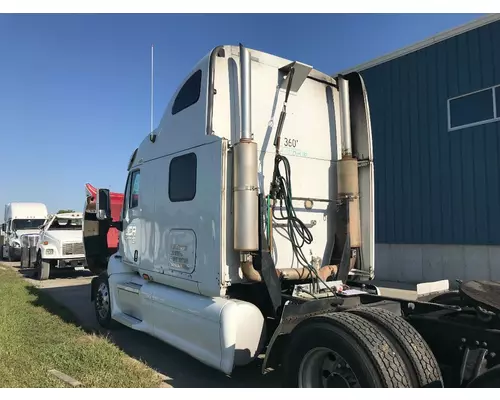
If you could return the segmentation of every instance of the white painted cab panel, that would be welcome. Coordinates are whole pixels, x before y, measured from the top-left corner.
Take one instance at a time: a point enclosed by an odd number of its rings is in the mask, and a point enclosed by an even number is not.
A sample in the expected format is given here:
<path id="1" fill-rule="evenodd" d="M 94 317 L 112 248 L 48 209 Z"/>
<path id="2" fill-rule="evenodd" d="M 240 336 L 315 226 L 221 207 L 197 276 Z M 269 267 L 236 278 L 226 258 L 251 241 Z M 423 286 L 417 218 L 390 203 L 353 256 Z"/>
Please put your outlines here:
<path id="1" fill-rule="evenodd" d="M 148 333 L 185 352 L 202 362 L 229 375 L 235 366 L 246 365 L 258 356 L 263 348 L 265 333 L 265 320 L 259 309 L 251 303 L 218 297 L 208 297 L 191 293 L 168 286 L 145 280 L 121 263 L 121 261 L 113 255 L 110 259 L 109 278 L 113 318 L 133 329 Z"/>

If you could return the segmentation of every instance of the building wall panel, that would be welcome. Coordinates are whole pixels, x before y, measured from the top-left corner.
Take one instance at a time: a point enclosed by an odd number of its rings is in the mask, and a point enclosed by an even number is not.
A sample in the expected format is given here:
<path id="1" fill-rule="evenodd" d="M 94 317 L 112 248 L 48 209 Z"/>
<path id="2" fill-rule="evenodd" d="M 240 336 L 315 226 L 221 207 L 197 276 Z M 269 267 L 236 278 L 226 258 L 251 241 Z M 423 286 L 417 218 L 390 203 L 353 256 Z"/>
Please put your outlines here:
<path id="1" fill-rule="evenodd" d="M 374 145 L 376 197 L 376 239 L 377 243 L 415 244 L 500 245 L 500 121 L 448 132 L 448 98 L 500 84 L 500 22 L 497 21 L 419 50 L 375 66 L 361 72 L 367 86 L 371 112 Z"/>

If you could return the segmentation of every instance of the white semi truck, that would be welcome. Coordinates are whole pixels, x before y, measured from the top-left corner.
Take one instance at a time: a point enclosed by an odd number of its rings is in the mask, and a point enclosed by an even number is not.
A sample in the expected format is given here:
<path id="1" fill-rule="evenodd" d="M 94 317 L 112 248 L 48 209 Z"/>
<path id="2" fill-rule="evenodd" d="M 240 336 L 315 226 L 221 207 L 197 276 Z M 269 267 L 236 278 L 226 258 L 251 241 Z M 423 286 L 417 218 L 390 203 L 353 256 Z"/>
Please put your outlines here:
<path id="1" fill-rule="evenodd" d="M 298 387 L 370 387 L 495 386 L 500 379 L 500 320 L 498 282 L 463 282 L 458 291 L 449 291 L 447 281 L 442 294 L 415 301 L 386 298 L 369 281 L 375 275 L 374 236 L 374 169 L 368 97 L 360 74 L 332 77 L 300 62 L 295 62 L 241 46 L 219 46 L 202 58 L 173 96 L 157 129 L 145 138 L 130 158 L 121 220 L 111 221 L 108 189 L 98 189 L 95 214 L 88 213 L 106 228 L 115 227 L 120 231 L 119 250 L 109 258 L 107 270 L 92 281 L 91 297 L 99 324 L 109 328 L 120 324 L 153 335 L 227 375 L 265 353 L 262 372 L 282 367 L 285 386 Z M 103 254 L 108 250 L 102 240 Z"/>
<path id="2" fill-rule="evenodd" d="M 13 202 L 5 205 L 4 222 L 2 225 L 2 229 L 4 236 L 4 242 L 1 250 L 2 258 L 11 261 L 19 261 L 21 258 L 21 250 L 22 236 L 27 235 L 38 235 L 41 226 L 45 223 L 48 216 L 48 211 L 46 205 L 42 203 L 26 202 Z"/>

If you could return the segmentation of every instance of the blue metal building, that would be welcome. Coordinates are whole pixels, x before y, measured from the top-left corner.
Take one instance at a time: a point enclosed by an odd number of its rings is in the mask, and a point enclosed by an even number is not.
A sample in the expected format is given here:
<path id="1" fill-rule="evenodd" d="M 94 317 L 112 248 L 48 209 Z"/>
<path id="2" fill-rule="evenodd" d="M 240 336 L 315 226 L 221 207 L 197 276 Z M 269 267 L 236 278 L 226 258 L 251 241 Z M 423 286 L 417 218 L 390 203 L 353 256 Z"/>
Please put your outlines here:
<path id="1" fill-rule="evenodd" d="M 376 278 L 414 282 L 432 279 L 483 278 L 500 280 L 500 15 L 494 14 L 436 36 L 417 44 L 351 69 L 360 72 L 368 90 L 374 147 L 376 228 Z"/>

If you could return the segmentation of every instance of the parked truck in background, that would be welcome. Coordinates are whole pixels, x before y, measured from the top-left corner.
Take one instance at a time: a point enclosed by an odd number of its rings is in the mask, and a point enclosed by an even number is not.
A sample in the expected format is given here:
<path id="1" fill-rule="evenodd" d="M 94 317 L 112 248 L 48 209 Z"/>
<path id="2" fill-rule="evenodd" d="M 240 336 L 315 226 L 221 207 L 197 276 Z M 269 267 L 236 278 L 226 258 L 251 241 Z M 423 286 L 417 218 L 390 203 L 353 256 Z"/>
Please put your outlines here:
<path id="1" fill-rule="evenodd" d="M 115 228 L 111 227 L 104 221 L 99 223 L 96 216 L 96 199 L 97 189 L 88 182 L 85 186 L 85 198 L 83 228 L 83 235 L 86 263 L 88 269 L 92 272 L 97 275 L 106 270 L 109 256 L 117 252 L 119 237 L 119 231 Z M 123 193 L 110 193 L 110 201 L 111 217 L 116 220 L 120 219 L 123 205 L 124 197 Z M 101 250 L 106 247 L 106 252 Z"/>
<path id="2" fill-rule="evenodd" d="M 368 97 L 360 74 L 331 77 L 300 62 L 295 62 L 241 46 L 218 46 L 197 64 L 172 98 L 157 129 L 144 139 L 130 157 L 121 217 L 112 216 L 109 190 L 99 189 L 94 197 L 95 237 L 93 253 L 108 259 L 107 269 L 91 281 L 91 295 L 97 320 L 103 327 L 112 328 L 118 324 L 153 335 L 227 375 L 265 353 L 262 373 L 281 367 L 286 387 L 496 387 L 500 378 L 500 284 L 492 282 L 463 282 L 458 291 L 449 291 L 448 282 L 428 283 L 428 298 L 415 301 L 385 297 L 369 282 L 375 275 L 374 194 L 374 169 Z M 106 236 L 110 228 L 120 231 L 118 251 L 109 256 Z"/>
<path id="3" fill-rule="evenodd" d="M 49 278 L 51 270 L 58 269 L 65 269 L 82 270 L 86 267 L 83 240 L 83 233 L 82 229 L 83 221 L 83 213 L 69 212 L 71 213 L 59 213 L 51 216 L 41 228 L 38 233 L 39 235 L 36 248 L 36 261 L 35 266 L 38 280 L 45 280 Z"/>
<path id="4" fill-rule="evenodd" d="M 48 216 L 48 211 L 46 205 L 42 203 L 26 202 L 13 202 L 5 205 L 4 220 L 2 227 L 4 242 L 1 250 L 2 258 L 11 261 L 19 261 L 21 257 L 21 250 L 22 236 L 27 235 L 38 235 L 41 226 L 45 223 Z"/>

